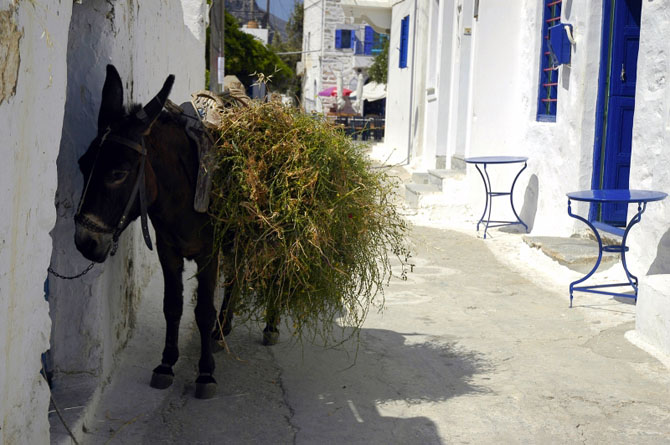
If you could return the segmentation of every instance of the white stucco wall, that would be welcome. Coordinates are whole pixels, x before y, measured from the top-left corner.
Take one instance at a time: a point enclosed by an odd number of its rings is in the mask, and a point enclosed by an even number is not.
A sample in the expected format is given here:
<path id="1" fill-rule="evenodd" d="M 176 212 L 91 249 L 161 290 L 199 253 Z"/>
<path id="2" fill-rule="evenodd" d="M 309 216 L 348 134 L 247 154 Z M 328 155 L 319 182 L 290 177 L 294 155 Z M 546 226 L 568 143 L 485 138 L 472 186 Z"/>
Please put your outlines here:
<path id="1" fill-rule="evenodd" d="M 643 2 L 639 51 L 630 179 L 630 188 L 661 190 L 670 194 L 670 91 L 668 81 L 670 74 L 670 43 L 666 37 L 670 31 L 670 11 L 665 4 L 654 2 Z M 630 244 L 636 248 L 631 248 L 631 269 L 640 275 L 641 283 L 636 310 L 636 330 L 642 339 L 670 357 L 670 258 L 670 198 L 660 202 L 650 203 L 638 227 L 631 231 Z M 635 210 L 631 206 L 629 215 Z"/>
<path id="2" fill-rule="evenodd" d="M 127 339 L 144 279 L 157 265 L 155 254 L 146 252 L 138 233 L 123 234 L 118 255 L 82 279 L 67 282 L 49 277 L 49 305 L 44 298 L 44 286 L 50 259 L 53 268 L 64 274 L 79 272 L 87 263 L 74 248 L 72 216 L 79 198 L 82 180 L 76 162 L 94 135 L 106 63 L 114 63 L 124 77 L 127 100 L 146 102 L 157 92 L 168 73 L 174 73 L 177 79 L 170 99 L 177 101 L 186 100 L 190 92 L 204 87 L 204 46 L 207 11 L 205 0 L 187 0 L 138 4 L 134 1 L 87 0 L 81 4 L 56 1 L 41 2 L 0 0 L 0 133 L 3 137 L 3 163 L 0 174 L 0 200 L 5 210 L 0 217 L 0 444 L 49 443 L 48 401 L 49 389 L 40 375 L 40 355 L 51 346 L 56 373 L 55 388 L 59 386 L 59 376 L 70 373 L 103 377 L 113 364 L 114 355 Z"/>
<path id="3" fill-rule="evenodd" d="M 9 74 L 12 81 L 0 88 L 0 133 L 2 137 L 2 165 L 0 169 L 0 200 L 3 210 L 0 216 L 0 444 L 26 444 L 49 443 L 47 414 L 50 390 L 40 375 L 40 354 L 49 348 L 50 321 L 43 288 L 51 253 L 51 242 L 48 232 L 53 226 L 56 216 L 53 199 L 56 188 L 56 160 L 61 132 L 66 80 L 66 50 L 71 4 L 52 1 L 43 6 L 31 2 L 16 2 L 1 0 L 0 5 L 0 77 L 6 82 Z M 11 60 L 18 61 L 18 65 L 7 66 Z M 20 58 L 14 58 L 18 48 Z"/>
<path id="4" fill-rule="evenodd" d="M 75 249 L 73 216 L 80 197 L 83 181 L 76 161 L 86 150 L 97 130 L 97 119 L 106 64 L 114 63 L 124 82 L 125 103 L 135 102 L 146 103 L 158 92 L 168 74 L 175 74 L 176 78 L 170 99 L 178 103 L 188 100 L 190 93 L 203 88 L 205 67 L 204 50 L 207 11 L 204 0 L 183 0 L 179 2 L 139 4 L 133 1 L 111 3 L 101 0 L 90 0 L 73 6 L 68 55 L 68 83 L 65 121 L 58 165 L 59 182 L 56 203 L 59 218 L 52 233 L 54 249 L 52 263 L 58 271 L 80 270 L 88 263 Z M 125 344 L 134 321 L 134 313 L 149 275 L 158 267 L 157 256 L 144 247 L 138 229 L 133 225 L 121 236 L 119 252 L 81 279 L 70 281 L 51 279 L 52 349 L 56 386 L 60 375 L 84 374 L 104 377 L 112 367 L 116 352 Z"/>
<path id="5" fill-rule="evenodd" d="M 522 27 L 521 3 L 493 2 L 481 8 L 478 20 L 472 20 L 474 39 L 474 58 L 472 78 L 473 86 L 471 133 L 469 156 L 500 155 L 518 153 L 519 142 L 521 134 L 520 130 L 525 120 L 521 118 L 522 97 L 520 87 L 518 56 L 521 44 L 520 34 Z"/>
<path id="6" fill-rule="evenodd" d="M 321 104 L 318 98 L 318 92 L 321 91 L 321 61 L 324 35 L 322 31 L 325 0 L 304 0 L 304 7 L 303 34 L 303 51 L 302 60 L 305 71 L 302 88 L 303 92 L 303 106 L 306 112 L 322 112 Z"/>
<path id="7" fill-rule="evenodd" d="M 480 4 L 479 19 L 475 26 L 475 59 L 473 65 L 472 122 L 466 156 L 501 155 L 524 155 L 529 157 L 528 167 L 519 179 L 515 192 L 515 207 L 522 212 L 522 218 L 530 220 L 533 235 L 569 236 L 575 230 L 583 230 L 582 225 L 567 215 L 567 192 L 590 187 L 591 182 L 599 59 L 602 5 L 600 0 L 589 2 L 565 2 L 562 21 L 573 24 L 576 44 L 573 49 L 571 66 L 560 66 L 558 73 L 558 105 L 556 122 L 540 122 L 536 121 L 542 12 L 540 3 L 533 0 L 524 0 L 514 7 L 493 3 Z M 509 184 L 514 175 L 503 169 L 492 168 L 490 172 L 493 184 Z M 576 209 L 584 216 L 588 212 L 587 206 L 577 205 Z"/>
<path id="8" fill-rule="evenodd" d="M 410 153 L 410 146 L 417 147 L 416 140 L 418 135 L 423 135 L 423 127 L 417 127 L 418 123 L 422 122 L 425 103 L 425 63 L 427 48 L 426 38 L 421 36 L 428 33 L 428 2 L 415 4 L 415 0 L 405 0 L 394 4 L 392 10 L 392 18 L 388 59 L 389 63 L 388 75 L 386 109 L 386 121 L 383 158 L 388 159 L 388 163 L 397 163 L 420 162 L 416 153 Z M 409 24 L 407 56 L 407 68 L 399 68 L 401 23 L 405 16 L 409 16 Z"/>

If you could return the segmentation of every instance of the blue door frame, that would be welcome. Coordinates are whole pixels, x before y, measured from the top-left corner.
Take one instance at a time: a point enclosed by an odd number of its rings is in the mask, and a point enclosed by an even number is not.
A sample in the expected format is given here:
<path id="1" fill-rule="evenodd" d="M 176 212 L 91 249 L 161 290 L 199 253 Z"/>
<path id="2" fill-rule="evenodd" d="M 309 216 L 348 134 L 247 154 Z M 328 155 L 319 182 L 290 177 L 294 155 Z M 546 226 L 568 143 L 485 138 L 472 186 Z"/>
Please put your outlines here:
<path id="1" fill-rule="evenodd" d="M 639 41 L 642 0 L 604 0 L 599 78 L 593 163 L 592 189 L 617 189 L 628 188 L 629 182 L 631 147 Z M 627 206 L 611 204 L 602 206 L 595 204 L 591 206 L 589 217 L 590 221 L 602 221 L 615 226 L 626 226 Z"/>

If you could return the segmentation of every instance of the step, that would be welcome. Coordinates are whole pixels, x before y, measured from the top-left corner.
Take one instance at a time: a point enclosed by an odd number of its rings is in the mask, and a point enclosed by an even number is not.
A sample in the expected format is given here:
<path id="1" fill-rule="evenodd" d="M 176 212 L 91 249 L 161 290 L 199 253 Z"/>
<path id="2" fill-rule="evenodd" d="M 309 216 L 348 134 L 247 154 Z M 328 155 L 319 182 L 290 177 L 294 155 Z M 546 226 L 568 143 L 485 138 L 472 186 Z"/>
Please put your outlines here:
<path id="1" fill-rule="evenodd" d="M 425 172 L 413 172 L 411 178 L 411 182 L 415 184 L 429 184 L 430 182 L 430 174 Z"/>
<path id="2" fill-rule="evenodd" d="M 423 184 L 409 183 L 405 185 L 405 195 L 406 201 L 410 208 L 415 208 L 419 207 L 422 197 L 429 195 L 438 195 L 441 191 L 437 186 L 430 184 Z"/>
<path id="3" fill-rule="evenodd" d="M 449 180 L 460 180 L 465 178 L 465 172 L 458 170 L 437 169 L 428 170 L 429 183 L 437 186 L 440 190 L 445 191 L 445 183 Z"/>
<path id="4" fill-rule="evenodd" d="M 596 263 L 598 256 L 598 243 L 593 240 L 584 238 L 572 238 L 541 236 L 532 236 L 524 235 L 523 240 L 531 247 L 540 249 L 543 253 L 558 262 L 558 263 L 578 272 L 585 273 L 589 272 Z M 604 270 L 619 262 L 621 254 L 613 252 L 603 252 L 599 270 Z"/>

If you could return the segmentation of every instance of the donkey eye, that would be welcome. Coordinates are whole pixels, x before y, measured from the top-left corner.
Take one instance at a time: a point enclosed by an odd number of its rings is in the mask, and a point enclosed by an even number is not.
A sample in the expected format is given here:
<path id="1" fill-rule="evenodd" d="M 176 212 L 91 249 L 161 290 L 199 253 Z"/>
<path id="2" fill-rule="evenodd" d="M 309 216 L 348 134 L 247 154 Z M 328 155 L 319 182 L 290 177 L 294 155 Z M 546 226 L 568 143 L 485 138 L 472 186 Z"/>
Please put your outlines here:
<path id="1" fill-rule="evenodd" d="M 126 170 L 112 170 L 109 174 L 107 179 L 109 183 L 115 184 L 119 183 L 123 181 L 127 178 L 129 172 Z"/>

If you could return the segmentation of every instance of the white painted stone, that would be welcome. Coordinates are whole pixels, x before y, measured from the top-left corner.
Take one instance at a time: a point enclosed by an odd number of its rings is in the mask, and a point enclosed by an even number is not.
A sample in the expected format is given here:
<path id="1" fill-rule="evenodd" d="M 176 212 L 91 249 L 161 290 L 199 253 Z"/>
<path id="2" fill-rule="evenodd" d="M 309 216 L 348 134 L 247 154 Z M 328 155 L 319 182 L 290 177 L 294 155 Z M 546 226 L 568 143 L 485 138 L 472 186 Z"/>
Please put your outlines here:
<path id="1" fill-rule="evenodd" d="M 668 327 L 668 320 L 670 320 L 670 293 L 667 292 L 670 287 L 670 274 L 658 275 L 647 276 L 641 280 L 636 307 L 636 321 L 635 328 L 639 338 L 653 347 L 666 355 L 670 355 L 670 330 Z"/>
<path id="2" fill-rule="evenodd" d="M 43 288 L 51 253 L 50 231 L 56 218 L 53 203 L 56 181 L 55 164 L 61 132 L 66 75 L 65 57 L 71 5 L 49 2 L 45 5 L 27 2 L 0 1 L 0 14 L 4 14 L 0 27 L 15 26 L 19 34 L 20 63 L 13 93 L 0 102 L 0 133 L 2 137 L 2 164 L 0 172 L 0 201 L 3 211 L 0 217 L 0 444 L 27 444 L 48 443 L 49 435 L 47 416 L 49 389 L 40 375 L 40 354 L 49 348 L 50 319 Z"/>

